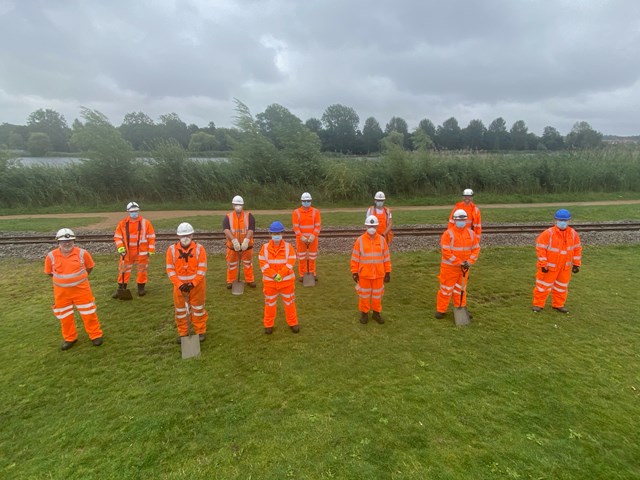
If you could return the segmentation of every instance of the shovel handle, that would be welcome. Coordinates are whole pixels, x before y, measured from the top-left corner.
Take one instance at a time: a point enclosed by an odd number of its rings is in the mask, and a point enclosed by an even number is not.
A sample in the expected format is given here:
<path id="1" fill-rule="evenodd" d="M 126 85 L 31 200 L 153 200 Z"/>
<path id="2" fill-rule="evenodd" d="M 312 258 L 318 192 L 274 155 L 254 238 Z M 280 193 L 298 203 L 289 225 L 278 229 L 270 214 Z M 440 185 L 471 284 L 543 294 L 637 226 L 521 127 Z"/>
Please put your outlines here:
<path id="1" fill-rule="evenodd" d="M 189 294 L 186 292 L 182 292 L 183 298 L 185 302 L 185 307 L 187 311 L 186 319 L 188 332 L 187 333 L 189 337 L 191 334 L 191 310 L 190 305 L 188 300 Z"/>

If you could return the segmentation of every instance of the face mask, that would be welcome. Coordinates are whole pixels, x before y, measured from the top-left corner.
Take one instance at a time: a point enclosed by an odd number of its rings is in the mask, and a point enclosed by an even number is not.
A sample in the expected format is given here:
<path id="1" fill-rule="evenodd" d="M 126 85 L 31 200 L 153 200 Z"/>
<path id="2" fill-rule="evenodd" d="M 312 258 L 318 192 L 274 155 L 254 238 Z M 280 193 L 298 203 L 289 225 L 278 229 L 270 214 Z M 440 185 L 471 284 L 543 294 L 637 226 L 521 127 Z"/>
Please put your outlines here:
<path id="1" fill-rule="evenodd" d="M 303 207 L 307 207 L 311 206 L 311 201 L 303 201 L 302 204 Z"/>
<path id="2" fill-rule="evenodd" d="M 375 201 L 375 206 L 379 208 L 383 207 L 384 201 Z"/>
<path id="3" fill-rule="evenodd" d="M 243 208 L 243 206 L 241 205 L 234 205 L 234 208 L 235 212 L 239 213 L 242 212 Z"/>
<path id="4" fill-rule="evenodd" d="M 130 218 L 134 220 L 138 218 L 139 216 L 139 212 L 130 212 L 129 214 Z"/>
<path id="5" fill-rule="evenodd" d="M 367 233 L 370 235 L 374 235 L 376 233 L 377 229 L 375 228 L 367 228 Z"/>
<path id="6" fill-rule="evenodd" d="M 191 239 L 188 237 L 181 237 L 180 240 L 181 245 L 185 247 L 186 247 L 191 244 Z"/>
<path id="7" fill-rule="evenodd" d="M 466 221 L 464 220 L 456 220 L 455 223 L 456 227 L 460 228 L 464 228 L 466 225 Z"/>
<path id="8" fill-rule="evenodd" d="M 561 230 L 565 230 L 567 228 L 568 224 L 568 222 L 564 221 L 557 221 L 556 223 L 557 227 Z"/>
<path id="9" fill-rule="evenodd" d="M 278 242 L 282 240 L 282 235 L 272 235 L 272 237 L 271 237 L 274 242 Z"/>

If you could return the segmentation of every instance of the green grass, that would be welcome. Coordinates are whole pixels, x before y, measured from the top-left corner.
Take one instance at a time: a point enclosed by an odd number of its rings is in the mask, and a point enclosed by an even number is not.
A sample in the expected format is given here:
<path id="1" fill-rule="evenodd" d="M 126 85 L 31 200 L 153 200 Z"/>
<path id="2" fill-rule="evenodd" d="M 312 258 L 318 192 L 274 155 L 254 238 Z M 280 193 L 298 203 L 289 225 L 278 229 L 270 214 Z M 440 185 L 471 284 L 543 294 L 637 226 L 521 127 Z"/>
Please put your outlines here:
<path id="1" fill-rule="evenodd" d="M 13 232 L 20 232 L 24 231 L 37 232 L 54 232 L 63 226 L 69 228 L 85 227 L 103 221 L 105 217 L 79 217 L 77 218 L 40 218 L 18 219 L 4 219 L 0 220 L 0 231 Z"/>
<path id="2" fill-rule="evenodd" d="M 59 327 L 49 308 L 52 299 L 50 279 L 42 274 L 42 262 L 1 259 L 0 300 L 4 308 L 0 328 L 0 478 L 317 479 L 417 479 L 434 478 L 631 479 L 639 477 L 640 437 L 636 419 L 640 417 L 640 326 L 637 321 L 640 301 L 633 279 L 637 269 L 637 246 L 585 247 L 583 270 L 572 279 L 568 304 L 572 314 L 564 316 L 548 310 L 536 315 L 530 312 L 536 258 L 533 248 L 496 248 L 483 250 L 479 264 L 470 271 L 469 306 L 475 317 L 471 327 L 455 329 L 451 315 L 440 321 L 433 319 L 439 259 L 437 251 L 393 255 L 394 270 L 384 298 L 385 325 L 359 325 L 347 255 L 320 255 L 318 287 L 296 289 L 301 334 L 289 333 L 280 310 L 273 336 L 262 335 L 261 318 L 263 301 L 260 289 L 247 289 L 242 297 L 232 296 L 224 287 L 224 259 L 210 256 L 208 281 L 209 336 L 198 359 L 181 361 L 172 314 L 170 287 L 160 258 L 152 259 L 148 296 L 124 303 L 109 298 L 115 284 L 116 266 L 114 257 L 98 256 L 92 282 L 105 335 L 104 347 L 92 347 L 82 330 L 76 347 L 61 353 Z"/>

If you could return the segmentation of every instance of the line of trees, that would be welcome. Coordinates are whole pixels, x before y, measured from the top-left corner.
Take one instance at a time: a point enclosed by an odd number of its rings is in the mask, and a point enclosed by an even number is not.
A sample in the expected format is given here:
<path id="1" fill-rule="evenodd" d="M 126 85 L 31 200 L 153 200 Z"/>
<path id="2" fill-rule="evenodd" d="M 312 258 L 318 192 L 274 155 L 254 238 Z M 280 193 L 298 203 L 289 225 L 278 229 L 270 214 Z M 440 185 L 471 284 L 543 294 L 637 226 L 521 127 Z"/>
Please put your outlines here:
<path id="1" fill-rule="evenodd" d="M 303 123 L 307 130 L 318 135 L 321 151 L 360 155 L 381 153 L 386 143 L 391 142 L 407 150 L 461 150 L 506 151 L 584 149 L 601 147 L 603 135 L 594 129 L 586 122 L 577 122 L 569 134 L 563 137 L 553 126 L 546 126 L 541 136 L 531 133 L 523 120 L 517 120 L 510 128 L 502 117 L 496 118 L 486 127 L 480 119 L 471 120 L 465 128 L 460 127 L 454 116 L 436 127 L 429 119 L 423 119 L 411 132 L 406 121 L 399 117 L 392 117 L 383 129 L 374 117 L 367 118 L 360 130 L 360 118 L 353 108 L 335 103 L 327 108 L 320 119 L 312 117 Z M 163 114 L 156 122 L 143 112 L 130 112 L 125 115 L 122 124 L 116 128 L 135 151 L 150 151 L 157 140 L 173 141 L 191 152 L 226 152 L 232 150 L 234 142 L 238 141 L 240 131 L 236 128 L 217 128 L 212 121 L 205 127 L 184 123 L 176 113 Z M 0 124 L 0 147 L 29 151 L 33 156 L 42 156 L 50 152 L 77 152 L 78 148 L 70 139 L 82 126 L 82 122 L 76 118 L 70 128 L 62 115 L 51 109 L 39 109 L 28 116 L 26 125 L 14 125 L 7 123 Z M 257 116 L 258 127 L 264 130 L 268 125 L 266 115 L 275 113 L 269 110 Z"/>

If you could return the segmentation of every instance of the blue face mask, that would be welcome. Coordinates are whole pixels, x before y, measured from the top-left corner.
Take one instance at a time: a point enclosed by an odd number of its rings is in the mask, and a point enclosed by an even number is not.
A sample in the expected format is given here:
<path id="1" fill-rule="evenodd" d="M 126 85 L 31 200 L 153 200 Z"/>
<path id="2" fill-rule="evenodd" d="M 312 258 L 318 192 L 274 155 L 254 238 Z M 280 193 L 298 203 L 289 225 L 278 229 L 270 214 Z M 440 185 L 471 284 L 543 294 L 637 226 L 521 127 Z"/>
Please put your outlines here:
<path id="1" fill-rule="evenodd" d="M 311 201 L 302 201 L 302 205 L 303 207 L 307 207 L 311 206 Z"/>
<path id="2" fill-rule="evenodd" d="M 134 220 L 138 218 L 139 216 L 139 212 L 130 212 L 129 214 L 130 218 Z"/>
<path id="3" fill-rule="evenodd" d="M 282 235 L 272 235 L 272 237 L 271 237 L 273 241 L 278 242 L 282 240 Z"/>
<path id="4" fill-rule="evenodd" d="M 566 221 L 557 221 L 556 224 L 559 229 L 563 230 L 567 228 L 568 224 L 568 222 Z"/>
<path id="5" fill-rule="evenodd" d="M 456 227 L 460 228 L 464 228 L 466 225 L 466 221 L 464 220 L 456 220 L 455 223 Z"/>

